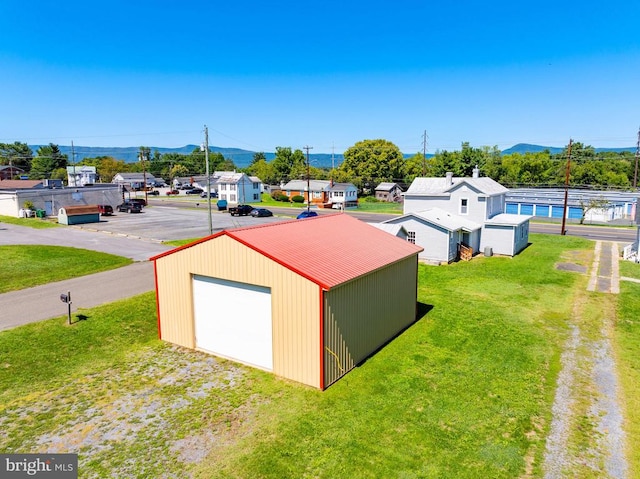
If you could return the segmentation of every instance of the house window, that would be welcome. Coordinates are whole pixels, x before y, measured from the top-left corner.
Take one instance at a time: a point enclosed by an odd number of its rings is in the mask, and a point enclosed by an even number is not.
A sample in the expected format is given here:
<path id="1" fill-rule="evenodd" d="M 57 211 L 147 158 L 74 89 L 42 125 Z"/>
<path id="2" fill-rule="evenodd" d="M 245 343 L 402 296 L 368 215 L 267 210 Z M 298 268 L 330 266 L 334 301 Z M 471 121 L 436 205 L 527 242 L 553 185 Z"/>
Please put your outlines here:
<path id="1" fill-rule="evenodd" d="M 411 243 L 415 244 L 415 231 L 408 231 L 407 234 L 407 241 Z"/>
<path id="2" fill-rule="evenodd" d="M 460 201 L 460 214 L 463 215 L 467 215 L 468 213 L 468 199 L 466 198 L 461 198 Z"/>
<path id="3" fill-rule="evenodd" d="M 255 194 L 253 196 L 253 200 L 256 201 L 260 200 L 259 199 L 259 195 Z"/>
<path id="4" fill-rule="evenodd" d="M 258 189 L 258 183 L 253 183 L 253 188 L 254 190 Z"/>
<path id="5" fill-rule="evenodd" d="M 232 184 L 228 185 L 231 187 L 229 189 L 232 191 L 236 191 L 236 184 Z"/>
<path id="6" fill-rule="evenodd" d="M 319 191 L 313 191 L 312 193 L 312 197 L 318 199 L 316 198 L 321 198 L 321 192 Z"/>
<path id="7" fill-rule="evenodd" d="M 233 203 L 237 202 L 236 201 L 236 196 L 235 194 L 231 194 L 229 198 L 229 201 Z"/>

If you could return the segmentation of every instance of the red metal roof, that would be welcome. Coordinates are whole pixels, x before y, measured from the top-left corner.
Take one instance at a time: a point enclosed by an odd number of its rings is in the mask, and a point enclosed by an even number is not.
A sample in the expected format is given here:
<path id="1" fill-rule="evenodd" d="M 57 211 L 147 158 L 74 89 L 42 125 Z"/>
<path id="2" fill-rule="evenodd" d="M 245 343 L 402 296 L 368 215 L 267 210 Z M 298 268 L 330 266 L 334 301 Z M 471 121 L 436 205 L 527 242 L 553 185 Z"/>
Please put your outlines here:
<path id="1" fill-rule="evenodd" d="M 266 224 L 259 226 L 226 230 L 198 241 L 152 258 L 154 260 L 190 246 L 212 240 L 221 235 L 226 235 L 242 243 L 316 283 L 328 289 L 413 255 L 417 255 L 423 248 L 371 226 L 346 214 L 331 214 L 300 220 Z"/>

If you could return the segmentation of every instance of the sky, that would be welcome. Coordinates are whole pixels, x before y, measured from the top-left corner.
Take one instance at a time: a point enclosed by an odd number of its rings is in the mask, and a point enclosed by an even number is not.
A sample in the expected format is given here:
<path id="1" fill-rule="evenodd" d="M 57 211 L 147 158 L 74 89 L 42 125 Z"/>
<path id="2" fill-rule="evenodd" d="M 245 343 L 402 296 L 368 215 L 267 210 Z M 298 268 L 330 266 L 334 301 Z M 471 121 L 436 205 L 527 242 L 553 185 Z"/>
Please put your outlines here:
<path id="1" fill-rule="evenodd" d="M 423 151 L 426 131 L 426 152 L 459 150 L 462 142 L 505 149 L 521 142 L 562 148 L 572 139 L 596 147 L 635 147 L 640 125 L 640 2 L 630 0 L 517 2 L 461 0 L 454 2 L 403 0 L 214 1 L 182 0 L 43 1 L 4 0 L 0 1 L 0 142 L 113 147 L 137 146 L 172 147 L 203 143 L 206 124 L 211 145 L 272 153 L 276 147 L 312 148 L 311 153 L 342 153 L 358 141 L 381 138 L 395 143 L 406 155 Z"/>

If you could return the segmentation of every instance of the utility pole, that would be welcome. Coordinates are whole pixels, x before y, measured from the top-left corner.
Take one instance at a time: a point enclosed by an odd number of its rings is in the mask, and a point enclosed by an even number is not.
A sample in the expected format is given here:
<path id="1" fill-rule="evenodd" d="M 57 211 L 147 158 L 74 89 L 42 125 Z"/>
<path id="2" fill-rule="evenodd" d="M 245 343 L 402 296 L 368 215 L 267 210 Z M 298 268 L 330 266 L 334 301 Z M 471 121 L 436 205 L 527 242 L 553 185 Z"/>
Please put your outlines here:
<path id="1" fill-rule="evenodd" d="M 427 143 L 428 135 L 427 137 L 427 132 L 428 131 L 424 130 L 423 139 L 423 177 L 426 177 L 426 159 Z"/>
<path id="2" fill-rule="evenodd" d="M 78 185 L 76 175 L 75 154 L 73 141 L 71 141 L 72 160 L 73 168 L 73 179 L 74 185 L 72 186 L 77 187 Z"/>
<path id="3" fill-rule="evenodd" d="M 206 125 L 204 125 L 205 141 L 204 147 L 205 155 L 206 170 L 207 182 L 207 195 L 208 213 L 208 217 L 209 235 L 212 235 L 212 231 L 211 192 L 211 179 L 210 175 L 209 154 L 208 129 Z"/>
<path id="4" fill-rule="evenodd" d="M 568 189 L 570 174 L 571 152 L 572 143 L 572 139 L 570 139 L 568 146 L 567 161 L 565 181 L 565 185 L 563 213 L 562 220 L 562 224 L 561 235 L 566 235 L 566 231 L 565 229 L 567 212 L 568 202 Z"/>
<path id="5" fill-rule="evenodd" d="M 636 188 L 637 186 L 638 169 L 638 165 L 640 154 L 640 129 L 639 127 L 638 133 L 638 137 L 636 153 L 635 158 L 635 164 L 634 175 L 633 188 Z"/>
<path id="6" fill-rule="evenodd" d="M 309 150 L 314 148 L 309 146 L 306 146 L 302 148 L 306 150 L 307 176 L 306 174 L 307 180 L 307 212 L 311 211 L 310 210 L 311 193 L 310 188 L 310 171 L 309 154 Z"/>
<path id="7" fill-rule="evenodd" d="M 146 157 L 146 150 L 143 150 L 140 154 L 140 161 L 142 162 L 143 172 L 143 188 L 145 196 L 145 204 L 148 204 L 148 193 L 147 189 L 146 172 L 146 163 L 145 165 Z"/>

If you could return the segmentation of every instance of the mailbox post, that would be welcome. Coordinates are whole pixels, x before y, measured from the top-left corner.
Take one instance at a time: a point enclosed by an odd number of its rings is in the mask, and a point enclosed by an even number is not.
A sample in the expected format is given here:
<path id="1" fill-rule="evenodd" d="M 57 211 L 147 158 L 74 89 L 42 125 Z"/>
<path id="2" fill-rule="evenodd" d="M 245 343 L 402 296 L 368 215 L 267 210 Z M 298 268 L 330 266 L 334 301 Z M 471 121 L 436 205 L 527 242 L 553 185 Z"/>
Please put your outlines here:
<path id="1" fill-rule="evenodd" d="M 70 292 L 66 293 L 68 294 L 60 294 L 60 299 L 63 303 L 67 303 L 68 307 L 68 324 L 71 325 L 71 303 L 72 305 Z"/>

